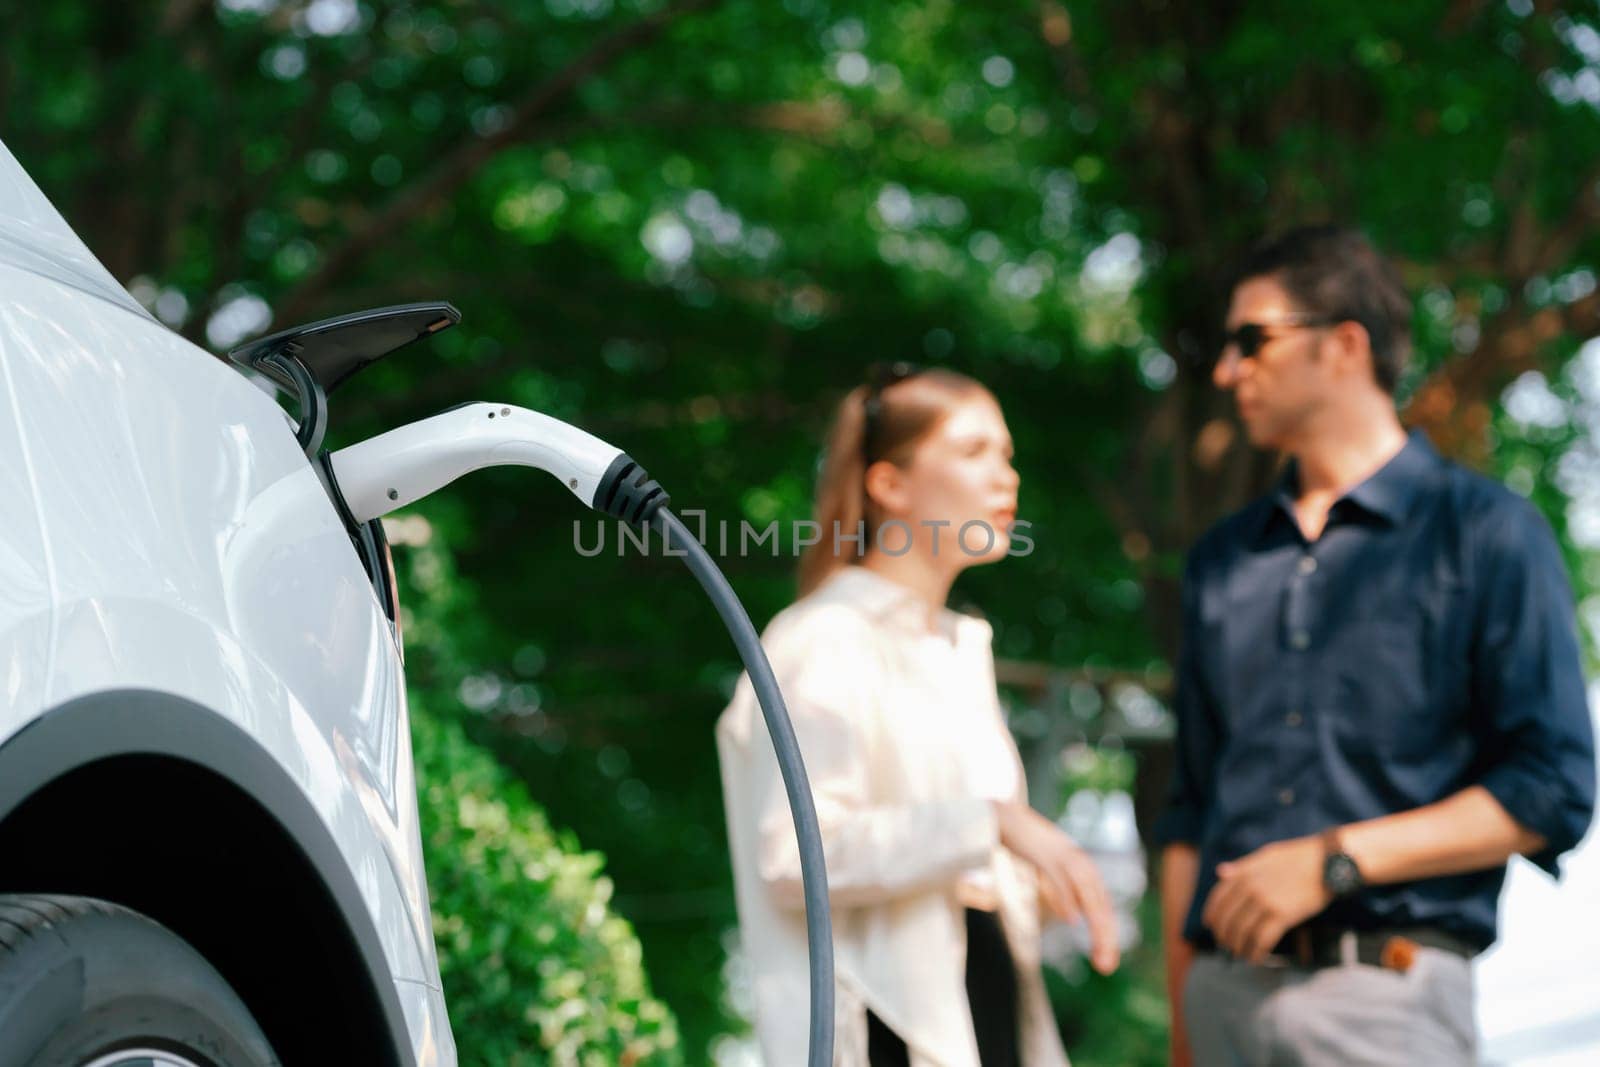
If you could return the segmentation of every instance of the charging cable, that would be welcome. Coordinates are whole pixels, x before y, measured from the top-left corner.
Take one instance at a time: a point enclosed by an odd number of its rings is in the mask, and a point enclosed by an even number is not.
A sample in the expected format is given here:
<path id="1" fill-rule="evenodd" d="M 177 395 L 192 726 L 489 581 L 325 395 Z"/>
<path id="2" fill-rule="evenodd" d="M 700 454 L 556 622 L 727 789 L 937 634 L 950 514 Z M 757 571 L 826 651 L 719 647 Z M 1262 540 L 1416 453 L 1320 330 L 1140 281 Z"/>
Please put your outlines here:
<path id="1" fill-rule="evenodd" d="M 337 490 L 354 521 L 364 523 L 418 500 L 469 472 L 491 466 L 526 466 L 548 471 L 585 504 L 641 529 L 654 528 L 682 557 L 717 610 L 736 647 L 757 696 L 777 758 L 798 840 L 809 950 L 810 994 L 809 1067 L 831 1067 L 833 1061 L 834 975 L 831 918 L 821 835 L 801 754 L 778 684 L 748 614 L 709 553 L 667 506 L 668 494 L 622 451 L 562 421 L 521 407 L 473 402 L 387 432 L 334 453 L 329 458 Z"/>

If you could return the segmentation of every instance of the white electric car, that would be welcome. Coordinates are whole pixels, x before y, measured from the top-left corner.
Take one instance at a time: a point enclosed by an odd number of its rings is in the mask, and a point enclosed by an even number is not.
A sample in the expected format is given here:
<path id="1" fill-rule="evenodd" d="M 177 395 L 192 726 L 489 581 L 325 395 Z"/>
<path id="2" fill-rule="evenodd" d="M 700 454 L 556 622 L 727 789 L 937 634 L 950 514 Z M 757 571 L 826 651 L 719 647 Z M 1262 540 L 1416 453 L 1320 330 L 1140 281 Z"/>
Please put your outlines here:
<path id="1" fill-rule="evenodd" d="M 163 327 L 97 262 L 4 146 L 0 146 L 0 1067 L 258 1067 L 265 1064 L 450 1066 L 457 1062 L 441 992 L 422 862 L 403 673 L 393 625 L 395 602 L 380 528 L 342 513 L 283 407 L 244 375 Z M 347 330 L 322 347 L 337 374 L 444 324 L 438 305 Z"/>

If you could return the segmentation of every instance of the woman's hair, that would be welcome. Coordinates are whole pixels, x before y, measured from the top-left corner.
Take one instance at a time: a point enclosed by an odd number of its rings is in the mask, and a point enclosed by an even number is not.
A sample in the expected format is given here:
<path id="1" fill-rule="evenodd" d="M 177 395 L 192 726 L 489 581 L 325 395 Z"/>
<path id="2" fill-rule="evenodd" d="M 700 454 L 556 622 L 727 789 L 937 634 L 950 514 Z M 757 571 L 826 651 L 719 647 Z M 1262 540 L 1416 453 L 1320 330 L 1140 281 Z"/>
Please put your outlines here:
<path id="1" fill-rule="evenodd" d="M 958 406 L 976 396 L 993 396 L 983 385 L 968 376 L 945 369 L 922 370 L 875 391 L 871 385 L 860 385 L 846 394 L 836 411 L 827 437 L 815 494 L 813 517 L 820 529 L 820 541 L 806 548 L 799 562 L 799 594 L 804 597 L 839 568 L 854 561 L 845 556 L 853 547 L 857 560 L 876 537 L 878 508 L 866 493 L 865 472 L 872 463 L 886 461 L 902 466 L 908 462 L 922 440 L 932 433 Z M 868 398 L 874 399 L 870 442 L 866 440 Z M 844 537 L 854 537 L 863 521 L 865 534 L 861 541 L 842 541 Z M 841 538 L 837 550 L 833 531 L 837 529 Z"/>

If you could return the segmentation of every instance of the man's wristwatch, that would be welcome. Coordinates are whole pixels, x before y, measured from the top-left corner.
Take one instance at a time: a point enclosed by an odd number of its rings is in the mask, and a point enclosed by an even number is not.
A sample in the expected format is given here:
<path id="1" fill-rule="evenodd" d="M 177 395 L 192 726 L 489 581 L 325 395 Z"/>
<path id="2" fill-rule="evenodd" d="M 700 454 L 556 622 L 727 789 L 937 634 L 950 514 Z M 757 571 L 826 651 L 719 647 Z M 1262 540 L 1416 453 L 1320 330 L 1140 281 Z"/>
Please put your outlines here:
<path id="1" fill-rule="evenodd" d="M 1322 879 L 1324 887 L 1334 899 L 1347 897 L 1365 888 L 1366 882 L 1356 862 L 1342 847 L 1337 828 L 1330 828 L 1321 835 L 1324 852 Z"/>

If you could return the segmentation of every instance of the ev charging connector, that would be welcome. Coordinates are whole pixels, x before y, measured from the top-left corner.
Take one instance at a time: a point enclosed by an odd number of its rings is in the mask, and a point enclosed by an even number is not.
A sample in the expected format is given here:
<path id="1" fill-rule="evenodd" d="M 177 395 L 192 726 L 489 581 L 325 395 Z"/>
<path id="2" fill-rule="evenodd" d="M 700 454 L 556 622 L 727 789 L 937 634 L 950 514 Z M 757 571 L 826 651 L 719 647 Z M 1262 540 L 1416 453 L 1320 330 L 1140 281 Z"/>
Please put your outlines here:
<path id="1" fill-rule="evenodd" d="M 355 444 L 330 455 L 328 467 L 336 490 L 357 522 L 366 522 L 413 502 L 469 472 L 491 466 L 526 466 L 546 471 L 561 481 L 582 503 L 641 528 L 653 528 L 676 547 L 718 611 L 737 648 L 757 696 L 779 764 L 799 844 L 810 964 L 810 1028 L 809 1067 L 831 1067 L 833 1056 L 834 990 L 831 922 L 822 841 L 799 747 L 780 691 L 753 624 L 723 574 L 701 544 L 668 507 L 667 493 L 622 451 L 575 427 L 537 412 L 510 405 L 472 402 Z"/>
<path id="2" fill-rule="evenodd" d="M 333 502 L 349 520 L 368 569 L 376 575 L 381 516 L 416 501 L 471 471 L 493 466 L 522 466 L 548 471 L 583 503 L 641 529 L 654 528 L 686 563 L 718 611 L 750 677 L 775 750 L 799 844 L 810 963 L 809 1067 L 831 1067 L 833 1061 L 834 975 L 831 918 L 821 835 L 803 762 L 783 698 L 756 631 L 737 596 L 706 550 L 669 508 L 667 493 L 622 451 L 577 428 L 543 414 L 511 405 L 471 402 L 328 454 L 321 446 L 327 423 L 327 395 L 362 369 L 398 349 L 453 326 L 461 316 L 451 304 L 435 301 L 367 310 L 280 331 L 232 349 L 230 359 L 294 396 L 299 412 L 298 443 L 315 466 Z"/>

